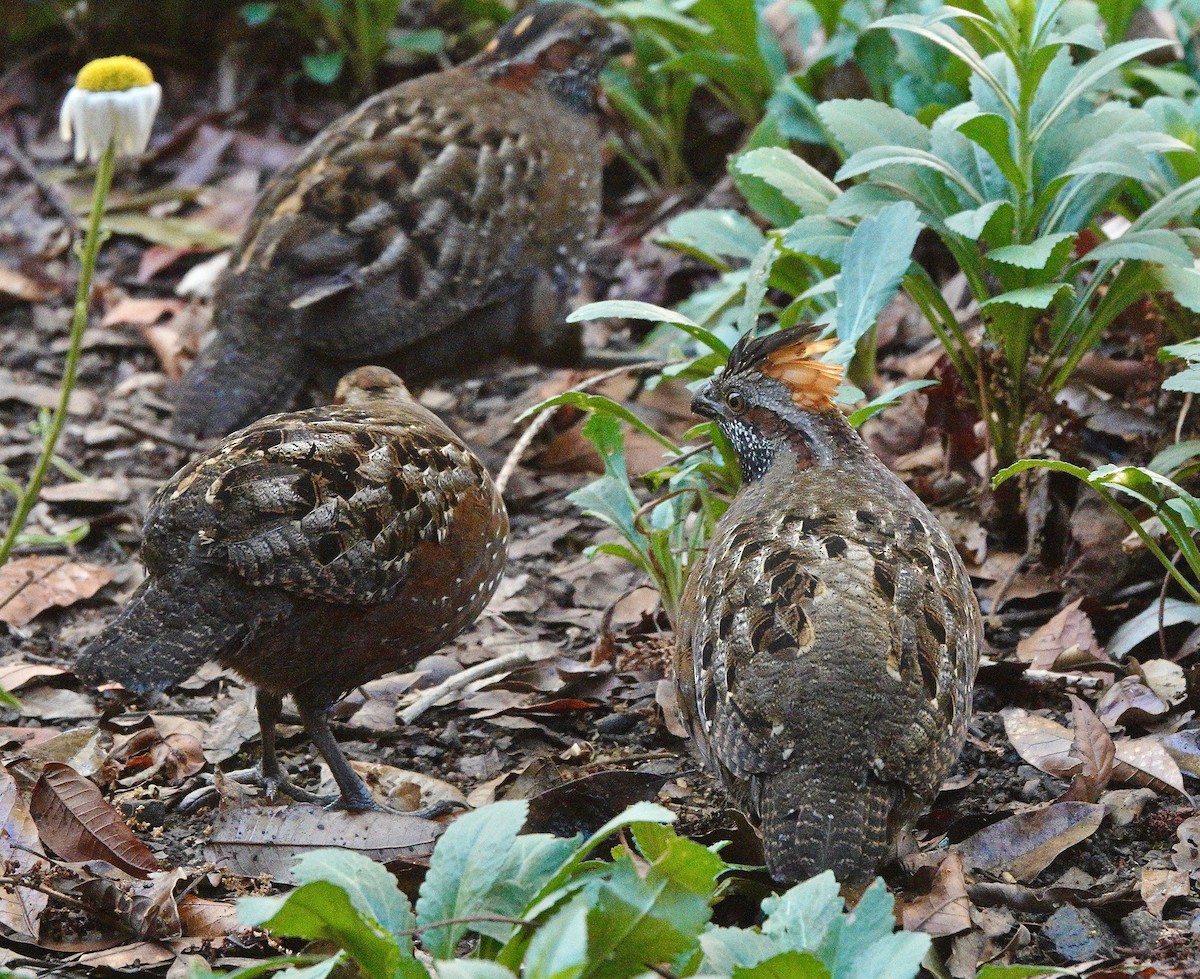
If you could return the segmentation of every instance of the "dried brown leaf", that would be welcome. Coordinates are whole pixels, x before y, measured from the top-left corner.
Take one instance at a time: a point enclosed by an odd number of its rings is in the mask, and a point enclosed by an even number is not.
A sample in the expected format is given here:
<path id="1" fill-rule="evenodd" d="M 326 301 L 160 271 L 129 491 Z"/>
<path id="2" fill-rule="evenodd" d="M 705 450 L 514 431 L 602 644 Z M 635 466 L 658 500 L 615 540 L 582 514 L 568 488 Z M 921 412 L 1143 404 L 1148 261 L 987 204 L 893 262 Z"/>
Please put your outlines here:
<path id="1" fill-rule="evenodd" d="M 37 829 L 25 803 L 20 796 L 16 782 L 6 770 L 0 768 L 0 864 L 12 875 L 44 871 L 50 868 L 49 862 L 36 855 L 41 849 Z M 48 902 L 48 896 L 30 888 L 0 886 L 0 923 L 18 935 L 27 936 L 29 940 L 37 940 L 41 918 Z"/>
<path id="2" fill-rule="evenodd" d="M 1173 791 L 1181 795 L 1185 793 L 1180 768 L 1156 737 L 1144 737 L 1130 740 L 1121 740 L 1116 743 L 1115 762 L 1113 769 L 1113 778 L 1121 783 L 1138 787 L 1148 787 L 1160 792 Z"/>
<path id="3" fill-rule="evenodd" d="M 296 857 L 313 849 L 331 847 L 354 850 L 381 862 L 396 860 L 427 860 L 432 852 L 434 843 L 445 827 L 437 822 L 396 813 L 351 813 L 304 805 L 295 805 L 283 808 L 243 807 L 217 815 L 205 852 L 206 857 L 234 873 L 249 877 L 266 874 L 279 883 L 295 883 L 290 873 Z"/>
<path id="4" fill-rule="evenodd" d="M 100 566 L 67 560 L 58 557 L 33 556 L 13 559 L 0 568 L 0 620 L 14 626 L 24 626 L 45 610 L 54 606 L 66 607 L 82 599 L 89 598 L 112 580 L 114 574 L 108 569 Z"/>
<path id="5" fill-rule="evenodd" d="M 985 828 L 956 846 L 966 866 L 1010 875 L 1018 881 L 1030 881 L 1063 851 L 1092 835 L 1100 825 L 1104 815 L 1104 806 L 1079 802 L 1058 802 L 1045 808 L 1015 815 Z"/>
<path id="6" fill-rule="evenodd" d="M 1069 695 L 1072 704 L 1074 733 L 1070 755 L 1080 761 L 1080 768 L 1075 775 L 1083 794 L 1083 801 L 1094 802 L 1106 786 L 1113 772 L 1115 748 L 1112 738 L 1102 723 L 1088 705 L 1075 695 Z"/>
<path id="7" fill-rule="evenodd" d="M 1161 918 L 1166 903 L 1173 897 L 1187 897 L 1190 892 L 1189 875 L 1183 871 L 1166 869 L 1145 869 L 1142 874 L 1140 885 L 1140 893 L 1149 911 L 1157 918 Z"/>
<path id="8" fill-rule="evenodd" d="M 929 893 L 912 902 L 906 903 L 903 908 L 903 926 L 906 931 L 921 931 L 934 937 L 940 937 L 954 934 L 971 928 L 971 903 L 968 897 L 963 871 L 963 862 L 960 853 L 949 853 L 939 866 Z"/>
<path id="9" fill-rule="evenodd" d="M 1116 682 L 1105 691 L 1097 705 L 1096 714 L 1107 724 L 1130 723 L 1144 724 L 1165 716 L 1169 710 L 1169 705 L 1136 676 L 1127 676 Z"/>
<path id="10" fill-rule="evenodd" d="M 1063 657 L 1080 656 L 1089 660 L 1102 660 L 1106 658 L 1103 650 L 1098 643 L 1089 616 L 1080 610 L 1081 599 L 1068 605 L 1026 639 L 1021 640 L 1017 647 L 1017 656 L 1023 662 L 1029 663 L 1033 668 L 1049 670 Z"/>
<path id="11" fill-rule="evenodd" d="M 1173 848 L 1172 863 L 1176 869 L 1193 877 L 1200 876 L 1200 816 L 1192 816 L 1180 824 L 1176 831 L 1177 841 Z"/>
<path id="12" fill-rule="evenodd" d="M 1080 768 L 1080 760 L 1072 755 L 1073 735 L 1069 729 L 1043 716 L 1030 713 L 1020 708 L 1009 708 L 1001 712 L 1006 733 L 1014 748 L 1024 760 L 1039 770 L 1056 777 L 1069 778 Z"/>
<path id="13" fill-rule="evenodd" d="M 113 807 L 106 802 L 95 785 L 65 764 L 47 763 L 34 787 L 30 808 L 43 843 L 62 858 L 72 861 L 103 860 L 135 876 L 144 877 L 161 869 L 152 852 L 136 837 Z"/>

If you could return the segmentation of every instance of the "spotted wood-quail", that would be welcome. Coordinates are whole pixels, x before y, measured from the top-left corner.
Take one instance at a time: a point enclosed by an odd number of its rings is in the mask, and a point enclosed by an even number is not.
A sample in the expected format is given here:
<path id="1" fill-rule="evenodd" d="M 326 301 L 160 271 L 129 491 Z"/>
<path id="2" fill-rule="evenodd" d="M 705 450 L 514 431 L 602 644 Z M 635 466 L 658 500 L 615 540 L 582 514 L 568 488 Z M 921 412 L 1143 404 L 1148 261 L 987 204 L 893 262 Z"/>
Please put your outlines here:
<path id="1" fill-rule="evenodd" d="M 362 367 L 342 379 L 336 405 L 270 416 L 232 435 L 176 474 L 156 495 L 146 519 L 142 552 L 148 576 L 111 626 L 81 654 L 76 670 L 85 680 L 114 680 L 139 693 L 158 691 L 211 659 L 237 671 L 255 685 L 263 742 L 261 779 L 268 791 L 307 798 L 284 777 L 274 753 L 274 729 L 284 694 L 292 695 L 308 733 L 330 766 L 347 809 L 375 808 L 372 796 L 341 752 L 327 725 L 327 708 L 346 691 L 434 652 L 474 622 L 501 578 L 507 552 L 508 520 L 503 502 L 481 462 L 447 426 L 413 399 L 397 376 L 382 367 Z"/>
<path id="2" fill-rule="evenodd" d="M 737 343 L 724 370 L 697 391 L 692 410 L 715 420 L 737 453 L 745 483 L 716 528 L 706 555 L 690 574 L 679 617 L 675 667 L 680 696 L 694 739 L 736 803 L 760 825 L 768 869 L 778 881 L 795 883 L 830 868 L 851 894 L 866 885 L 889 855 L 897 835 L 931 799 L 962 747 L 981 642 L 981 617 L 967 574 L 948 536 L 920 500 L 872 454 L 833 403 L 841 368 L 814 358 L 832 346 L 801 327 Z"/>
<path id="3" fill-rule="evenodd" d="M 505 352 L 553 363 L 574 363 L 582 353 L 578 328 L 562 322 L 566 303 L 579 284 L 585 249 L 596 236 L 600 206 L 601 144 L 594 100 L 598 75 L 610 57 L 629 48 L 628 33 L 583 6 L 545 3 L 515 17 L 481 53 L 458 67 L 414 79 L 379 94 L 327 127 L 266 189 L 216 290 L 214 336 L 183 380 L 176 396 L 176 428 L 201 437 L 225 434 L 268 411 L 286 408 L 307 379 L 326 372 L 330 364 L 383 363 L 396 367 L 409 382 L 483 363 Z"/>

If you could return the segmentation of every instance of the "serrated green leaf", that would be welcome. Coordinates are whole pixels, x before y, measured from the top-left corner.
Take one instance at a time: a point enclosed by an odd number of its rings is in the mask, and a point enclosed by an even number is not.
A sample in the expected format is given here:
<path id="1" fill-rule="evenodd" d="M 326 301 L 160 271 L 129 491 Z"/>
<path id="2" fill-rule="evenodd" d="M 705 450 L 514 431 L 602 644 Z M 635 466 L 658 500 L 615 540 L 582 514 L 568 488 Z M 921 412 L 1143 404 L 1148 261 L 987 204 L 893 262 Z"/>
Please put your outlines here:
<path id="1" fill-rule="evenodd" d="M 716 927 L 710 927 L 700 936 L 700 945 L 703 955 L 700 971 L 720 975 L 729 975 L 735 967 L 749 967 L 780 953 L 780 946 L 771 938 L 751 929 Z"/>
<path id="2" fill-rule="evenodd" d="M 1061 292 L 1073 293 L 1073 287 L 1066 283 L 1051 283 L 1042 285 L 1012 290 L 990 298 L 979 305 L 983 308 L 1007 304 L 1030 309 L 1047 309 Z"/>
<path id="3" fill-rule="evenodd" d="M 1164 229 L 1148 229 L 1143 231 L 1132 231 L 1111 240 L 1103 242 L 1088 252 L 1084 258 L 1090 262 L 1125 260 L 1145 261 L 1190 271 L 1193 264 L 1193 257 L 1186 243 L 1177 233 Z"/>
<path id="4" fill-rule="evenodd" d="M 461 816 L 453 822 L 439 840 L 430 862 L 429 870 L 421 886 L 416 909 L 418 925 L 423 928 L 422 943 L 430 955 L 444 957 L 453 955 L 458 941 L 469 929 L 465 924 L 432 928 L 427 927 L 436 922 L 486 913 L 489 909 L 491 895 L 508 863 L 509 857 L 528 812 L 528 804 L 523 801 L 506 801 L 496 803 Z"/>
<path id="5" fill-rule="evenodd" d="M 746 216 L 730 209 L 697 209 L 678 216 L 668 224 L 664 235 L 656 238 L 656 242 L 665 246 L 679 247 L 704 257 L 734 258 L 750 261 L 758 252 L 766 241 L 762 231 Z"/>
<path id="6" fill-rule="evenodd" d="M 852 232 L 851 228 L 826 216 L 802 217 L 786 229 L 781 240 L 783 249 L 842 264 L 845 246 Z"/>
<path id="7" fill-rule="evenodd" d="M 1014 245 L 993 249 L 987 253 L 988 260 L 1031 270 L 1044 270 L 1053 258 L 1061 260 L 1076 237 L 1075 233 L 1055 233 L 1045 235 L 1026 245 Z"/>
<path id="8" fill-rule="evenodd" d="M 930 130 L 902 111 L 880 102 L 868 100 L 831 100 L 821 104 L 818 109 L 821 119 L 848 154 L 854 154 L 873 147 L 889 144 L 928 150 L 930 143 Z"/>
<path id="9" fill-rule="evenodd" d="M 988 223 L 1000 208 L 1006 207 L 1011 209 L 1012 205 L 1007 201 L 990 201 L 980 207 L 962 211 L 946 218 L 944 223 L 952 231 L 974 241 L 979 239 L 983 234 Z"/>
<path id="10" fill-rule="evenodd" d="M 734 161 L 733 166 L 739 172 L 760 178 L 777 189 L 805 215 L 819 214 L 824 212 L 828 206 L 841 192 L 840 188 L 809 164 L 793 153 L 780 147 L 765 147 L 744 153 Z"/>

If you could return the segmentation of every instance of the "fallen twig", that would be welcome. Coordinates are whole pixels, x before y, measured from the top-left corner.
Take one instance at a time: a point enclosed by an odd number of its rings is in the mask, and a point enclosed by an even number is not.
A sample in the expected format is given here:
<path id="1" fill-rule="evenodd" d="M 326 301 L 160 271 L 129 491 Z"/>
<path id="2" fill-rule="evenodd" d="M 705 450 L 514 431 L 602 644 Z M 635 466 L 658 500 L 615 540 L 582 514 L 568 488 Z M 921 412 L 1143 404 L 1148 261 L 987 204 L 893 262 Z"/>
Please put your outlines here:
<path id="1" fill-rule="evenodd" d="M 405 723 L 412 723 L 445 696 L 463 688 L 478 679 L 506 671 L 532 662 L 529 652 L 517 651 L 495 659 L 482 662 L 453 675 L 438 685 L 425 691 L 410 705 L 401 711 L 400 716 Z"/>

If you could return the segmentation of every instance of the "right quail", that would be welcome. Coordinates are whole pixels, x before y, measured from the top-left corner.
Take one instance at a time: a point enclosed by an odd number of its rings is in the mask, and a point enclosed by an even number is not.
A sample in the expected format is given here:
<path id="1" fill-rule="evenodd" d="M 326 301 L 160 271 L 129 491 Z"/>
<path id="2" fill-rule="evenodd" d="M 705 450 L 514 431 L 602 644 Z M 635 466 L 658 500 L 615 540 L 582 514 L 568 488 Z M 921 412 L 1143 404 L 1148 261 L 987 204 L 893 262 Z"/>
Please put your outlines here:
<path id="1" fill-rule="evenodd" d="M 463 370 L 509 352 L 548 363 L 574 364 L 583 354 L 578 327 L 564 323 L 566 302 L 578 287 L 586 249 L 596 237 L 600 211 L 601 143 L 596 104 L 597 77 L 611 56 L 629 50 L 629 33 L 585 7 L 549 2 L 517 14 L 480 54 L 460 66 L 407 81 L 374 97 L 330 125 L 267 186 L 216 290 L 215 334 L 182 381 L 176 397 L 176 429 L 200 437 L 223 435 L 270 411 L 286 408 L 307 379 L 359 362 L 392 365 L 410 382 Z"/>
<path id="2" fill-rule="evenodd" d="M 263 746 L 260 780 L 269 796 L 277 790 L 310 800 L 286 779 L 274 753 L 274 730 L 283 695 L 291 694 L 310 737 L 329 763 L 347 809 L 379 808 L 329 732 L 326 709 L 345 692 L 386 673 L 408 667 L 453 639 L 476 619 L 496 588 L 506 562 L 508 525 L 504 503 L 481 462 L 449 428 L 412 398 L 398 377 L 382 367 L 364 367 L 351 372 L 339 385 L 338 405 L 266 417 L 232 436 L 176 474 L 155 496 L 146 521 L 142 551 L 148 576 L 118 616 L 82 654 L 75 671 L 87 681 L 115 680 L 137 693 L 154 692 L 185 678 L 202 664 L 213 659 L 255 683 Z"/>
<path id="3" fill-rule="evenodd" d="M 817 358 L 833 341 L 815 341 L 808 327 L 738 341 L 724 370 L 696 393 L 692 410 L 715 420 L 739 457 L 745 485 L 718 523 L 704 559 L 690 573 L 677 623 L 676 682 L 693 737 L 739 807 L 760 823 L 767 866 L 777 881 L 792 883 L 831 869 L 849 893 L 862 892 L 889 854 L 901 828 L 911 823 L 936 792 L 962 747 L 982 638 L 980 614 L 969 578 L 946 532 L 919 499 L 866 447 L 832 400 L 842 369 Z"/>

